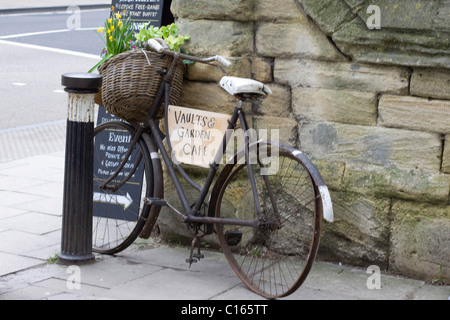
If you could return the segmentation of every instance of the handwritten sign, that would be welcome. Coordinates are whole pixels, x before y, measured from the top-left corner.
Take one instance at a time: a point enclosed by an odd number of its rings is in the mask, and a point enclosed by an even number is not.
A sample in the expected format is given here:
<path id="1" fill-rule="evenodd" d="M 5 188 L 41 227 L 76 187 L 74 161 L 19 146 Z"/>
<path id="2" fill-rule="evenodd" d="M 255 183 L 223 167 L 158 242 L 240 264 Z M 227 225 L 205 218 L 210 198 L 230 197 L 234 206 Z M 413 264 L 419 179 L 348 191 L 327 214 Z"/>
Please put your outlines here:
<path id="1" fill-rule="evenodd" d="M 174 106 L 169 106 L 168 113 L 168 130 L 172 148 L 172 159 L 180 163 L 195 165 L 207 168 L 214 160 L 216 155 L 219 150 L 224 135 L 228 127 L 228 121 L 231 117 L 228 115 Z"/>

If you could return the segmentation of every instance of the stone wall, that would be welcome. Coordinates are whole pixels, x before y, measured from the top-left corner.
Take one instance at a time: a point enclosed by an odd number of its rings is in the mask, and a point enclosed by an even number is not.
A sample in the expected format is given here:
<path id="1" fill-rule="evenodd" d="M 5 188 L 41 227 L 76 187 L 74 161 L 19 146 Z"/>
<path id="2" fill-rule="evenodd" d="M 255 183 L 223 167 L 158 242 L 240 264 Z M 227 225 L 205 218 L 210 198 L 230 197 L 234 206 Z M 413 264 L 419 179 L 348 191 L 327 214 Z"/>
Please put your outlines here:
<path id="1" fill-rule="evenodd" d="M 268 83 L 274 94 L 265 100 L 246 105 L 255 127 L 281 129 L 281 140 L 294 144 L 313 159 L 331 190 L 336 220 L 334 224 L 325 224 L 319 258 L 364 267 L 374 264 L 388 271 L 427 280 L 437 277 L 442 266 L 441 275 L 450 283 L 450 70 L 449 23 L 450 1 L 338 0 L 328 1 L 302 0 L 172 0 L 172 10 L 183 33 L 192 37 L 186 48 L 189 53 L 206 56 L 220 53 L 234 62 L 233 67 L 227 70 L 229 75 L 253 78 Z M 217 85 L 222 72 L 195 63 L 189 68 L 180 105 L 227 113 L 234 108 L 234 99 Z M 366 23 L 372 14 L 367 9 L 373 3 L 381 9 L 381 29 L 368 30 Z"/>

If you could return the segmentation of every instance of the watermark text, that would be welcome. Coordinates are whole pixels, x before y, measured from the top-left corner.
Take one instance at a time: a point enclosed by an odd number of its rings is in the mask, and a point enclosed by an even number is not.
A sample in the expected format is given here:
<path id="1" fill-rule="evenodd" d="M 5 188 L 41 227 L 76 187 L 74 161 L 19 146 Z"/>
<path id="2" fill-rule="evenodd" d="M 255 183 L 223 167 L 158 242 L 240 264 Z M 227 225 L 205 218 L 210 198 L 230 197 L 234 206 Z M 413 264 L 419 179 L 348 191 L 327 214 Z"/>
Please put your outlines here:
<path id="1" fill-rule="evenodd" d="M 70 6 L 67 8 L 67 12 L 71 14 L 66 21 L 66 25 L 69 30 L 73 30 L 80 29 L 81 27 L 81 11 L 80 7 L 76 6 Z"/>
<path id="2" fill-rule="evenodd" d="M 66 282 L 66 285 L 69 290 L 80 290 L 81 288 L 81 271 L 80 267 L 75 265 L 72 265 L 67 268 L 66 273 L 70 275 L 69 276 Z"/>
<path id="3" fill-rule="evenodd" d="M 372 275 L 370 276 L 369 276 L 367 280 L 366 285 L 369 290 L 380 290 L 381 288 L 381 272 L 380 267 L 375 265 L 372 265 L 367 268 L 367 272 L 365 272 Z"/>
<path id="4" fill-rule="evenodd" d="M 368 29 L 372 30 L 377 29 L 381 29 L 381 10 L 379 6 L 375 5 L 370 5 L 367 9 L 367 14 L 369 14 L 370 15 L 367 20 L 366 22 Z"/>

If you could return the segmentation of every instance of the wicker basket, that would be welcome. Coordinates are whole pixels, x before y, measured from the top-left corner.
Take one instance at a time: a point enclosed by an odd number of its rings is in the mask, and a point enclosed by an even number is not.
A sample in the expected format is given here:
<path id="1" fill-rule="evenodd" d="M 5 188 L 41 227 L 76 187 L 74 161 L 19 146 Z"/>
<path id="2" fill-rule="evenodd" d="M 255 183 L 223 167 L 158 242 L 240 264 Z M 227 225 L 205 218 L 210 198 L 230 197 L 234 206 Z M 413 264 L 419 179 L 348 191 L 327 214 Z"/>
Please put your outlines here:
<path id="1" fill-rule="evenodd" d="M 152 106 L 163 79 L 163 76 L 157 72 L 168 68 L 172 60 L 170 56 L 161 55 L 147 50 L 145 55 L 142 50 L 133 50 L 115 56 L 104 63 L 99 68 L 99 72 L 102 76 L 103 80 L 102 85 L 102 98 L 103 106 L 111 113 L 129 122 L 144 122 L 148 115 Z M 170 95 L 170 104 L 176 104 L 181 92 L 182 82 L 183 84 L 184 66 L 182 59 L 177 64 L 172 83 Z M 164 117 L 164 98 L 161 106 L 155 118 L 160 119 Z"/>

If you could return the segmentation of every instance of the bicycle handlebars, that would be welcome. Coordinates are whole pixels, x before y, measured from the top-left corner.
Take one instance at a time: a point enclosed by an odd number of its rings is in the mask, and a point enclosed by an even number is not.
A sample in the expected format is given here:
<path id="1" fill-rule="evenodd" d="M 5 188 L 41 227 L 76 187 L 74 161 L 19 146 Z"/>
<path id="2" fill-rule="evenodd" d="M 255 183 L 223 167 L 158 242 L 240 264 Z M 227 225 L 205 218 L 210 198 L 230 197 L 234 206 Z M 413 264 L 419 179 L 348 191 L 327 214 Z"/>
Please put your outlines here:
<path id="1" fill-rule="evenodd" d="M 178 53 L 171 51 L 165 42 L 161 39 L 151 39 L 146 43 L 145 48 L 158 53 L 161 53 L 175 57 L 178 54 L 180 58 L 196 62 L 203 63 L 207 64 L 211 62 L 217 62 L 226 68 L 231 67 L 232 63 L 227 59 L 222 56 L 218 55 L 206 58 L 201 58 L 189 55 Z"/>
<path id="2" fill-rule="evenodd" d="M 231 61 L 230 61 L 222 56 L 218 55 L 215 56 L 215 61 L 219 62 L 221 64 L 225 67 L 227 67 L 225 68 L 231 67 L 232 64 Z"/>
<path id="3" fill-rule="evenodd" d="M 146 44 L 145 48 L 158 53 L 162 53 L 164 52 L 164 48 L 162 44 L 156 39 L 150 39 Z"/>

